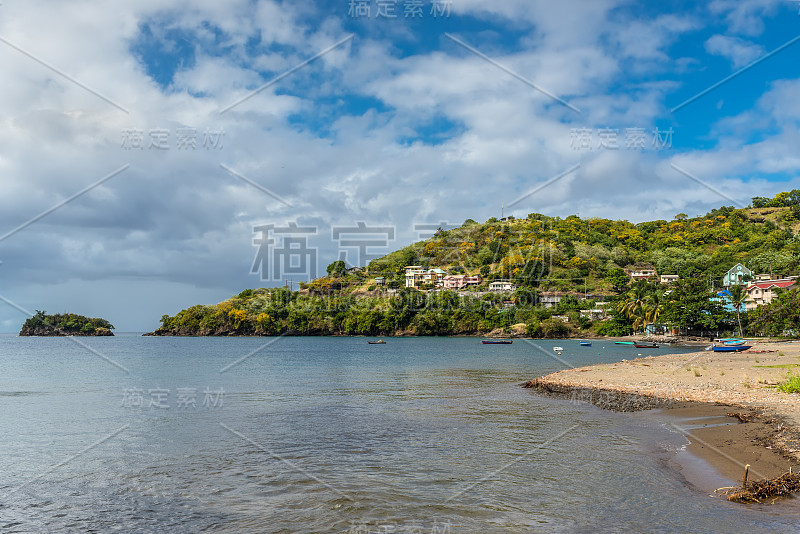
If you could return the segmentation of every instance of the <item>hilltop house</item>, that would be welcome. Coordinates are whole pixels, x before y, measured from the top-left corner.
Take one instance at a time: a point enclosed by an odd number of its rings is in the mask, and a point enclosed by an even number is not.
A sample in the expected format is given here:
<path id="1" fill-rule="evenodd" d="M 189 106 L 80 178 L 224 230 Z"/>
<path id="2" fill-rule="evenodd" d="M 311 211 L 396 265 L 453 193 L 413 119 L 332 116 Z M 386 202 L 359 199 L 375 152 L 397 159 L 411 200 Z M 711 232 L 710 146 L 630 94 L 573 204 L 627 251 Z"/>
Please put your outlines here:
<path id="1" fill-rule="evenodd" d="M 586 317 L 591 320 L 595 320 L 604 319 L 607 317 L 606 312 L 603 308 L 592 308 L 594 309 L 580 310 L 579 309 L 579 313 L 581 317 Z"/>
<path id="2" fill-rule="evenodd" d="M 556 292 L 543 292 L 538 295 L 538 301 L 542 306 L 546 308 L 550 308 L 554 307 L 559 303 L 561 299 L 561 295 Z"/>
<path id="3" fill-rule="evenodd" d="M 740 263 L 739 263 L 734 266 L 723 276 L 722 283 L 723 287 L 729 287 L 735 285 L 739 285 L 746 284 L 747 280 L 753 279 L 753 272 L 751 271 Z"/>
<path id="4" fill-rule="evenodd" d="M 781 279 L 777 280 L 772 280 L 756 282 L 750 284 L 745 288 L 748 295 L 745 305 L 747 312 L 762 305 L 769 304 L 776 296 L 776 289 L 788 290 L 795 286 L 795 279 Z"/>
<path id="5" fill-rule="evenodd" d="M 630 277 L 634 280 L 648 280 L 652 277 L 657 276 L 657 272 L 655 268 L 651 265 L 647 264 L 643 264 L 639 265 L 636 265 L 630 268 L 626 269 L 626 271 Z"/>
<path id="6" fill-rule="evenodd" d="M 407 266 L 405 270 L 405 276 L 406 280 L 405 287 L 412 288 L 418 288 L 425 284 L 437 285 L 442 281 L 447 274 L 444 270 L 436 268 L 432 269 L 425 269 L 420 266 Z"/>
<path id="7" fill-rule="evenodd" d="M 515 291 L 516 287 L 512 282 L 508 281 L 494 281 L 489 284 L 489 290 L 498 292 L 502 291 L 509 292 Z"/>
<path id="8" fill-rule="evenodd" d="M 663 284 L 670 284 L 680 279 L 679 275 L 662 275 L 664 274 L 660 275 L 660 283 Z"/>
<path id="9" fill-rule="evenodd" d="M 481 283 L 482 279 L 480 275 L 471 276 L 465 275 L 448 275 L 443 278 L 442 285 L 445 289 L 462 289 L 470 285 L 477 285 Z"/>

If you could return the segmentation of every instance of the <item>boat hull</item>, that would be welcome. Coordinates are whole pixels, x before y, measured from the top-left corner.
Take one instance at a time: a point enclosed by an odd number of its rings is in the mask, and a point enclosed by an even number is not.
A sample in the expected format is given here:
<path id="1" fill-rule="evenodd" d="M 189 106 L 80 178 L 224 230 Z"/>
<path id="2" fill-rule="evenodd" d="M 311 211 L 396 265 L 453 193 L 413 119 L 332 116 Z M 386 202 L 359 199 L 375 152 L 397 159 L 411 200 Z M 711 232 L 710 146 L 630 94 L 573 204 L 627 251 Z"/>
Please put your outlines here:
<path id="1" fill-rule="evenodd" d="M 711 348 L 715 352 L 734 352 L 743 351 L 751 348 L 751 346 L 745 345 L 739 345 L 735 346 L 716 346 Z"/>
<path id="2" fill-rule="evenodd" d="M 511 344 L 514 342 L 511 340 L 482 340 L 483 345 L 484 344 Z"/>

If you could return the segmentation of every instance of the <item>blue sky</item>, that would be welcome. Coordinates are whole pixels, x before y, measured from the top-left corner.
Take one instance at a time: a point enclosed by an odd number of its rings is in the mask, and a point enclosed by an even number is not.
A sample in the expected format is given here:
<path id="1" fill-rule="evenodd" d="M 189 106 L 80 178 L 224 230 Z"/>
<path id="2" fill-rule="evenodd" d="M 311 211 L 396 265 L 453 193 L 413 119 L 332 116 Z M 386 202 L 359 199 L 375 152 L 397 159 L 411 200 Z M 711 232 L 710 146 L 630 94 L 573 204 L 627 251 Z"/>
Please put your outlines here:
<path id="1" fill-rule="evenodd" d="M 637 221 L 701 214 L 720 205 L 746 205 L 752 198 L 799 187 L 800 151 L 800 41 L 785 46 L 800 35 L 800 3 L 787 0 L 714 0 L 707 2 L 453 0 L 434 18 L 431 0 L 421 2 L 422 16 L 404 17 L 409 0 L 391 2 L 397 18 L 377 17 L 379 1 L 369 1 L 370 17 L 352 17 L 350 2 L 192 1 L 62 2 L 4 2 L 0 9 L 0 55 L 5 74 L 0 97 L 0 262 L 0 331 L 18 332 L 26 310 L 70 311 L 109 318 L 120 330 L 151 330 L 162 316 L 193 304 L 215 302 L 247 288 L 307 279 L 312 273 L 277 273 L 272 260 L 284 236 L 276 235 L 268 272 L 251 272 L 259 251 L 257 225 L 287 226 L 291 222 L 314 230 L 303 237 L 315 253 L 317 274 L 344 252 L 355 265 L 423 237 L 417 225 L 483 220 L 504 213 L 619 218 Z M 334 229 L 358 226 L 395 229 L 361 250 L 333 237 Z M 680 105 L 734 74 L 730 80 L 692 102 Z M 661 144 L 652 142 L 656 128 L 661 132 Z"/>

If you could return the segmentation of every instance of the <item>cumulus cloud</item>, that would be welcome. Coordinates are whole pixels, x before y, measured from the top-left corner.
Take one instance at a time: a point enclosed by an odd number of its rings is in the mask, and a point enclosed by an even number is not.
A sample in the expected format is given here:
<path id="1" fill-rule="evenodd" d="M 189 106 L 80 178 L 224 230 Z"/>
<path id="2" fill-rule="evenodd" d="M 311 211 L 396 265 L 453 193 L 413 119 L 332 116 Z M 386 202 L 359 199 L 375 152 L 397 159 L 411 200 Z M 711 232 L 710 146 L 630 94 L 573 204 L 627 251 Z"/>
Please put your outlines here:
<path id="1" fill-rule="evenodd" d="M 457 2 L 451 19 L 424 34 L 408 21 L 349 21 L 345 10 L 321 4 L 206 0 L 141 1 L 121 8 L 117 2 L 77 2 L 69 6 L 35 1 L 3 6 L 0 35 L 53 69 L 0 42 L 0 54 L 6 74 L 0 90 L 0 236 L 126 165 L 124 171 L 0 242 L 0 271 L 6 295 L 33 309 L 72 309 L 70 301 L 86 307 L 75 312 L 104 315 L 125 330 L 154 328 L 158 317 L 194 303 L 214 301 L 249 287 L 274 284 L 250 273 L 256 253 L 254 225 L 294 222 L 318 228 L 308 243 L 318 249 L 320 271 L 339 254 L 330 227 L 364 222 L 397 226 L 396 240 L 376 252 L 385 252 L 418 239 L 413 224 L 483 220 L 576 164 L 578 169 L 513 206 L 510 212 L 648 219 L 699 212 L 728 202 L 669 167 L 671 161 L 742 200 L 790 187 L 761 179 L 757 173 L 797 173 L 798 164 L 785 150 L 797 125 L 795 80 L 776 84 L 752 112 L 767 122 L 763 138 L 751 140 L 737 126 L 753 119 L 735 116 L 712 149 L 653 146 L 653 128 L 670 120 L 664 101 L 682 83 L 668 74 L 672 45 L 700 25 L 696 14 L 632 13 L 628 2 Z M 501 65 L 580 109 L 579 114 L 445 36 L 445 30 Z M 743 59 L 734 41 L 711 38 L 709 52 Z M 626 131 L 635 127 L 645 132 L 644 146 L 627 147 Z M 598 147 L 600 130 L 617 132 L 617 147 Z M 178 149 L 178 132 L 195 131 L 195 147 Z M 167 132 L 169 149 L 151 148 L 152 132 Z M 340 40 L 342 45 L 284 77 L 285 73 Z M 17 311 L 0 311 L 0 325 L 12 331 Z M 575 145 L 579 128 L 593 133 L 589 149 Z M 143 147 L 130 146 L 130 131 L 141 132 Z M 217 135 L 219 146 L 204 143 Z"/>
<path id="2" fill-rule="evenodd" d="M 737 69 L 748 64 L 765 53 L 765 49 L 761 46 L 743 39 L 735 37 L 717 34 L 708 39 L 705 43 L 705 49 L 711 54 L 722 56 L 731 62 L 732 66 Z"/>

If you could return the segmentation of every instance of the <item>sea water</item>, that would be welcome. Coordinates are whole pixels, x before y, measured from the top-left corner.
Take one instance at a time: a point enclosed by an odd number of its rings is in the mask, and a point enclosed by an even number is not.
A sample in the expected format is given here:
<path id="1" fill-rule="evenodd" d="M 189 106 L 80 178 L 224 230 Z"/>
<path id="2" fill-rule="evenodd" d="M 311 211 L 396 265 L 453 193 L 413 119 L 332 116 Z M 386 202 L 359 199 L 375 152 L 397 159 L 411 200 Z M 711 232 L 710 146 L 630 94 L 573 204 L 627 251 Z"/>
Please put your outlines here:
<path id="1" fill-rule="evenodd" d="M 0 528 L 4 532 L 348 532 L 797 532 L 800 515 L 792 503 L 757 507 L 729 503 L 687 483 L 668 461 L 686 442 L 684 437 L 646 414 L 614 414 L 581 402 L 543 398 L 518 386 L 525 380 L 568 367 L 691 350 L 687 348 L 637 349 L 600 340 L 581 348 L 576 340 L 515 341 L 513 345 L 482 345 L 477 338 L 386 338 L 386 345 L 369 345 L 366 338 L 281 337 L 277 338 L 165 338 L 123 334 L 108 338 L 24 338 L 0 335 Z"/>

